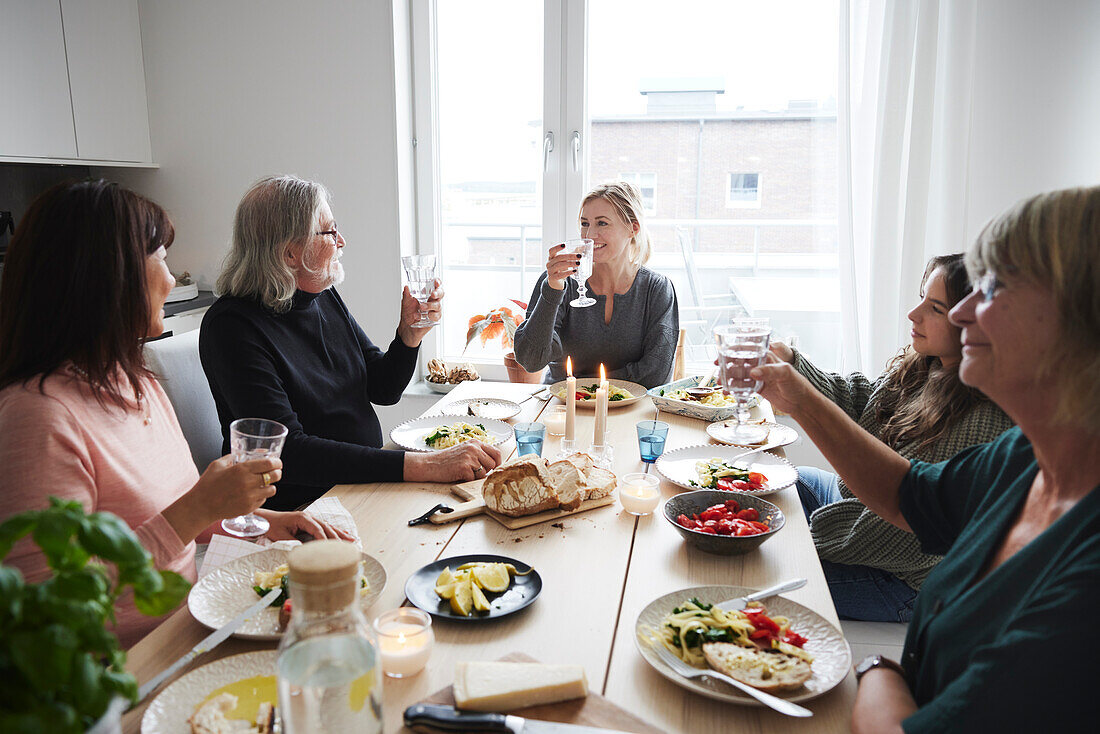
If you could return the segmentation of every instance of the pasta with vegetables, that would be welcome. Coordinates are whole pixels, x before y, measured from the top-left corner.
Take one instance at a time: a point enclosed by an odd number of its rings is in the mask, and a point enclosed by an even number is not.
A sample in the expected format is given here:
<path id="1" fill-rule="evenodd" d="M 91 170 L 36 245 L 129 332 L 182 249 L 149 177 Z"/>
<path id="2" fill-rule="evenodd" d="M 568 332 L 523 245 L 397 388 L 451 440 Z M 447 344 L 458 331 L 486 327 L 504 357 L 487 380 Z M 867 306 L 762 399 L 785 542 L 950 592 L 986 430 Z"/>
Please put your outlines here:
<path id="1" fill-rule="evenodd" d="M 461 421 L 450 426 L 439 426 L 425 436 L 425 443 L 432 449 L 447 449 L 467 441 L 476 440 L 489 444 L 493 442 L 483 424 L 472 425 Z"/>

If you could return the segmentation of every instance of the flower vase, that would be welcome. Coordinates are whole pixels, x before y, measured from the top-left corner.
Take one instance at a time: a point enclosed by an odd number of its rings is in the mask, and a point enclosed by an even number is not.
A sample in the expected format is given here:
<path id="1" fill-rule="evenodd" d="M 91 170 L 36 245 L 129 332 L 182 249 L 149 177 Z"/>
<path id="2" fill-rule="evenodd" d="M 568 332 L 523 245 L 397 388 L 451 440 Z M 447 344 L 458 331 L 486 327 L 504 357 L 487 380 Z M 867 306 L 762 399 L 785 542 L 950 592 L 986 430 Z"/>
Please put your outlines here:
<path id="1" fill-rule="evenodd" d="M 509 377 L 509 381 L 515 383 L 520 383 L 537 384 L 542 382 L 545 369 L 534 372 L 528 372 L 516 361 L 514 352 L 508 352 L 504 357 L 504 363 Z"/>

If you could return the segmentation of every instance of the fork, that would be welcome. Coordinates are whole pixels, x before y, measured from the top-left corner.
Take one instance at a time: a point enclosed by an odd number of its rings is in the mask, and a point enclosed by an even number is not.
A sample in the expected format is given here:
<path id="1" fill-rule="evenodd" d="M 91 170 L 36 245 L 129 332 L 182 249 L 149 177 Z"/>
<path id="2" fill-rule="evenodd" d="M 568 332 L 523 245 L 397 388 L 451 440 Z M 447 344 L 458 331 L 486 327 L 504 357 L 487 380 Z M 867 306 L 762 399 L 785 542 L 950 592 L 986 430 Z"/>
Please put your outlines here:
<path id="1" fill-rule="evenodd" d="M 744 692 L 770 708 L 783 714 L 795 717 L 811 717 L 813 712 L 796 704 L 764 692 L 711 669 L 704 670 L 692 667 L 657 642 L 651 642 L 650 645 L 659 658 L 675 672 L 685 678 L 708 677 L 723 681 Z"/>

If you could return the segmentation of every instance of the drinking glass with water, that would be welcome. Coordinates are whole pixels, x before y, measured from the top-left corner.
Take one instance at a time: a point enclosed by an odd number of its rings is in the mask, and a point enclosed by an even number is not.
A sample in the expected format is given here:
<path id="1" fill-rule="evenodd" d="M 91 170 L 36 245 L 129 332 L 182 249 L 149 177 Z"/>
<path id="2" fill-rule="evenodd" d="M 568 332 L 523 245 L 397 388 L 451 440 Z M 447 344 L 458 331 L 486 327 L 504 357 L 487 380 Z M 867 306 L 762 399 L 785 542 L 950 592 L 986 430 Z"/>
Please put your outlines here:
<path id="1" fill-rule="evenodd" d="M 661 421 L 651 420 L 637 422 L 636 426 L 641 460 L 646 463 L 646 473 L 650 467 L 663 453 L 669 428 L 669 424 Z"/>
<path id="2" fill-rule="evenodd" d="M 410 292 L 422 306 L 427 303 L 435 285 L 436 271 L 436 255 L 431 255 L 402 256 L 402 262 Z M 428 328 L 433 327 L 438 323 L 429 319 L 425 311 L 421 308 L 421 317 L 417 322 L 410 325 L 419 328 Z"/>
<path id="3" fill-rule="evenodd" d="M 520 456 L 532 454 L 541 456 L 542 449 L 544 444 L 546 427 L 541 423 L 534 422 L 532 423 L 517 423 L 514 428 L 518 452 Z"/>
<path id="4" fill-rule="evenodd" d="M 593 263 L 594 241 L 590 239 L 566 240 L 563 252 L 580 255 L 579 262 L 576 271 L 571 275 L 578 284 L 578 297 L 570 302 L 571 307 L 588 307 L 596 304 L 597 300 L 587 295 L 586 280 L 592 276 Z"/>
<path id="5" fill-rule="evenodd" d="M 271 457 L 276 458 L 280 456 L 283 445 L 288 434 L 288 429 L 282 424 L 272 420 L 252 418 L 234 420 L 230 426 L 230 446 L 235 463 Z M 253 513 L 222 520 L 222 529 L 235 536 L 248 538 L 262 536 L 269 530 L 269 521 Z"/>
<path id="6" fill-rule="evenodd" d="M 761 426 L 748 424 L 750 396 L 762 386 L 751 375 L 751 371 L 765 362 L 771 333 L 768 318 L 742 318 L 732 320 L 729 324 L 715 327 L 714 334 L 718 350 L 722 387 L 737 400 L 735 416 L 736 424 L 729 438 L 736 444 L 749 446 L 763 442 L 767 437 L 769 430 Z"/>

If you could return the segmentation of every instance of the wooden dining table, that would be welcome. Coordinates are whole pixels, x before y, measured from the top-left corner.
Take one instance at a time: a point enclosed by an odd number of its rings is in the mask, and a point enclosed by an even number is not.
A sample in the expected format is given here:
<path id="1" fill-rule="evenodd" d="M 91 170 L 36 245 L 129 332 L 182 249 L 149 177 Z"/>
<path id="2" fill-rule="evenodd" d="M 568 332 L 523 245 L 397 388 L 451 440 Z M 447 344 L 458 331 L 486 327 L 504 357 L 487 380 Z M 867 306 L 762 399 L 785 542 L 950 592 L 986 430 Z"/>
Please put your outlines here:
<path id="1" fill-rule="evenodd" d="M 676 590 L 707 584 L 762 588 L 797 576 L 809 579 L 805 586 L 784 596 L 815 611 L 839 629 L 839 622 L 794 487 L 767 496 L 786 514 L 786 526 L 752 553 L 736 556 L 711 555 L 688 546 L 659 513 L 636 518 L 616 504 L 512 531 L 485 514 L 446 524 L 410 527 L 407 522 L 440 502 L 455 503 L 448 484 L 406 482 L 340 485 L 325 494 L 339 499 L 355 519 L 365 552 L 382 562 L 389 580 L 368 614 L 374 616 L 407 603 L 404 582 L 421 567 L 438 560 L 466 554 L 489 553 L 512 557 L 538 569 L 544 584 L 540 598 L 520 613 L 487 622 L 434 621 L 435 646 L 425 671 L 405 679 L 385 678 L 382 698 L 386 732 L 403 731 L 403 710 L 451 684 L 456 661 L 497 659 L 518 652 L 545 663 L 582 664 L 592 690 L 664 732 L 848 732 L 856 687 L 851 673 L 831 691 L 802 704 L 814 712 L 813 718 L 793 719 L 763 707 L 726 703 L 691 693 L 659 675 L 640 655 L 635 646 L 635 620 L 653 599 Z M 184 606 L 129 651 L 127 667 L 142 684 L 183 655 L 209 633 Z M 653 402 L 646 396 L 637 402 L 609 409 L 608 428 L 616 475 L 642 470 L 634 424 L 655 417 Z M 519 401 L 541 389 L 538 385 L 479 382 L 461 384 L 425 414 L 440 413 L 455 399 L 491 396 Z M 710 442 L 704 421 L 661 412 L 660 419 L 670 424 L 665 451 Z M 180 675 L 227 655 L 272 648 L 275 644 L 232 638 L 195 660 Z M 578 409 L 577 442 L 582 450 L 591 443 L 594 411 Z M 546 402 L 531 398 L 509 422 L 532 421 L 558 398 Z M 138 732 L 147 701 L 124 716 L 124 732 Z M 560 438 L 548 435 L 542 455 L 551 457 L 559 451 Z M 662 478 L 663 499 L 686 490 Z M 765 402 L 753 409 L 756 417 L 774 419 L 769 405 Z M 506 457 L 516 448 L 511 440 L 502 448 Z"/>

